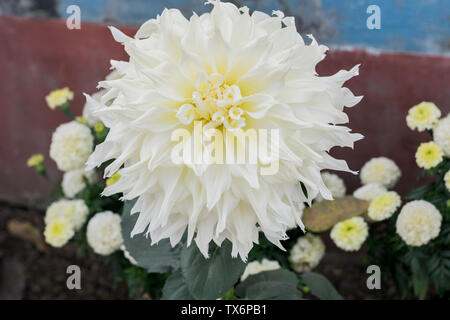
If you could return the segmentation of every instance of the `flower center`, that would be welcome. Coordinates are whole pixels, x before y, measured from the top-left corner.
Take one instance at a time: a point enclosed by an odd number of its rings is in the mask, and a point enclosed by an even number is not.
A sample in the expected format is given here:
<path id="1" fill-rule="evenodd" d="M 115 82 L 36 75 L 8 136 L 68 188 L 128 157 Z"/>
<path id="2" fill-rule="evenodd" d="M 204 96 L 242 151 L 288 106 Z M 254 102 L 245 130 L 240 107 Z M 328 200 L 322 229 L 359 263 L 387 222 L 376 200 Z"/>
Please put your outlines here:
<path id="1" fill-rule="evenodd" d="M 196 91 L 192 92 L 191 103 L 186 103 L 181 106 L 176 115 L 180 122 L 187 125 L 196 120 L 204 122 L 204 130 L 212 128 L 216 128 L 223 125 L 230 130 L 236 130 L 245 126 L 245 121 L 244 112 L 239 106 L 241 103 L 242 97 L 240 89 L 237 85 L 230 85 L 226 84 L 222 75 L 215 73 L 208 75 L 204 73 L 200 73 L 195 80 L 195 87 Z"/>

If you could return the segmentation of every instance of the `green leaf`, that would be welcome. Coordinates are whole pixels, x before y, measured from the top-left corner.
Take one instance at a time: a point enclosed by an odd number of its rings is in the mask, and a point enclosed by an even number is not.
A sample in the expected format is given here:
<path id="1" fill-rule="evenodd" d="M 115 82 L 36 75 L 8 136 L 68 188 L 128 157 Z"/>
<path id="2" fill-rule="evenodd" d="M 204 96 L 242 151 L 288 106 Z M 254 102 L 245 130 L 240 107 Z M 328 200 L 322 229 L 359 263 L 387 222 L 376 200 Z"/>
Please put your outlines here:
<path id="1" fill-rule="evenodd" d="M 430 185 L 426 185 L 418 188 L 414 190 L 406 196 L 406 199 L 411 200 L 416 200 L 423 199 L 425 195 L 433 189 L 433 187 L 430 183 Z"/>
<path id="2" fill-rule="evenodd" d="M 412 280 L 414 293 L 419 299 L 424 299 L 428 290 L 429 282 L 428 277 L 425 271 L 422 267 L 418 258 L 417 257 L 413 257 L 411 261 Z"/>
<path id="3" fill-rule="evenodd" d="M 358 216 L 366 213 L 368 208 L 369 202 L 355 198 L 351 196 L 345 196 L 347 197 L 338 198 L 332 201 L 323 201 L 314 203 L 310 208 L 305 209 L 302 220 L 306 228 L 307 229 L 313 232 L 322 232 L 330 229 L 337 223 L 341 221 L 346 220 L 355 216 Z"/>
<path id="4" fill-rule="evenodd" d="M 276 270 L 266 271 L 250 276 L 236 287 L 235 291 L 235 295 L 243 299 L 256 300 L 297 300 L 302 298 L 302 293 L 297 289 L 298 279 L 294 273 L 285 269 L 278 269 Z"/>
<path id="5" fill-rule="evenodd" d="M 170 276 L 167 280 L 162 290 L 163 293 L 162 298 L 164 300 L 191 300 L 195 298 L 191 294 L 181 273 L 181 271 L 177 271 Z"/>
<path id="6" fill-rule="evenodd" d="M 448 251 L 444 251 L 438 252 L 432 255 L 430 259 L 428 259 L 427 264 L 427 268 L 429 272 L 431 280 L 432 280 L 438 292 L 442 294 L 446 291 L 450 290 L 450 250 Z"/>
<path id="7" fill-rule="evenodd" d="M 121 222 L 122 230 L 122 234 L 124 241 L 124 245 L 126 249 L 137 262 L 140 267 L 144 268 L 149 272 L 156 272 L 160 273 L 175 270 L 179 267 L 181 246 L 172 247 L 168 239 L 164 239 L 153 245 L 152 246 L 149 238 L 145 237 L 144 233 L 138 234 L 131 238 L 131 232 L 138 218 L 138 213 L 131 215 L 130 214 L 131 209 L 134 204 L 134 201 L 125 201 Z"/>
<path id="8" fill-rule="evenodd" d="M 245 263 L 239 258 L 231 258 L 232 245 L 228 240 L 223 242 L 221 248 L 211 244 L 212 249 L 210 253 L 210 257 L 206 260 L 195 244 L 188 247 L 183 248 L 181 255 L 181 270 L 189 290 L 196 299 L 216 299 L 225 295 L 228 290 L 236 283 L 243 272 L 245 268 Z"/>
<path id="9" fill-rule="evenodd" d="M 338 293 L 331 283 L 322 275 L 317 273 L 311 272 L 306 272 L 301 275 L 303 284 L 307 285 L 309 287 L 311 294 L 312 294 L 322 300 L 343 300 L 342 296 Z"/>

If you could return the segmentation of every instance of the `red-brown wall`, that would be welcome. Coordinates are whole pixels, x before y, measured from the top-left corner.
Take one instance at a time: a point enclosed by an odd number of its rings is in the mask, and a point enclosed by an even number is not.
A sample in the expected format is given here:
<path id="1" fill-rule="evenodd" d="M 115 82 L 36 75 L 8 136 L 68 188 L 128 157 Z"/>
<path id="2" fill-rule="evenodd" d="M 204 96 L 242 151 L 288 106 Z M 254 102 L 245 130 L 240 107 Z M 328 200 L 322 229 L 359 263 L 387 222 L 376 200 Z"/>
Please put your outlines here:
<path id="1" fill-rule="evenodd" d="M 46 164 L 52 177 L 56 178 L 60 175 L 48 154 L 51 135 L 54 129 L 67 118 L 59 111 L 51 111 L 46 105 L 44 97 L 51 90 L 66 86 L 76 93 L 72 106 L 78 115 L 85 101 L 82 92 L 95 92 L 96 83 L 109 73 L 109 59 L 127 59 L 122 46 L 114 42 L 106 25 L 83 23 L 81 30 L 68 30 L 62 20 L 39 20 L 5 17 L 0 17 L 0 104 L 3 112 L 0 121 L 0 200 L 31 206 L 45 207 L 50 189 L 49 184 L 32 170 L 27 168 L 25 162 L 29 155 L 40 152 L 46 156 Z M 450 112 L 450 58 L 420 55 L 387 53 L 373 54 L 361 50 L 351 51 L 337 51 L 329 52 L 328 57 L 318 67 L 319 74 L 326 75 L 361 64 L 360 76 L 351 80 L 346 84 L 358 95 L 365 95 L 359 106 L 347 110 L 350 116 L 350 126 L 356 132 L 362 133 L 366 138 L 356 144 L 355 150 L 333 150 L 335 154 L 345 158 L 353 169 L 358 170 L 366 160 L 375 156 L 386 156 L 392 158 L 402 168 L 403 174 L 397 189 L 404 193 L 410 190 L 416 182 L 416 178 L 419 171 L 415 164 L 414 155 L 418 142 L 428 140 L 428 135 L 410 131 L 405 125 L 405 117 L 409 108 L 422 100 L 434 101 L 444 113 Z M 351 191 L 359 185 L 358 177 L 343 173 Z M 126 33 L 133 36 L 135 29 L 120 27 Z"/>

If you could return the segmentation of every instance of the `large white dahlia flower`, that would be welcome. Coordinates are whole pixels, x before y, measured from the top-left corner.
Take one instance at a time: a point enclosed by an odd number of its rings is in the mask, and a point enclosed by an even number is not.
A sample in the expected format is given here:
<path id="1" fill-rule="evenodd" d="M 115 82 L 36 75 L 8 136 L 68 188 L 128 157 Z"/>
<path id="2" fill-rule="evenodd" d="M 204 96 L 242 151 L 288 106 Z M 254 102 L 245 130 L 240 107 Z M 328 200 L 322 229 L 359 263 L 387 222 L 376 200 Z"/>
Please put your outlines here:
<path id="1" fill-rule="evenodd" d="M 346 194 L 346 187 L 343 179 L 338 176 L 338 175 L 331 173 L 327 172 L 323 172 L 321 175 L 322 178 L 326 187 L 328 188 L 331 193 L 332 197 L 335 198 L 344 197 Z M 324 201 L 323 197 L 319 194 L 317 198 L 316 197 L 316 201 Z"/>
<path id="2" fill-rule="evenodd" d="M 144 23 L 133 39 L 111 27 L 115 40 L 123 44 L 130 57 L 129 61 L 112 61 L 112 65 L 120 75 L 119 79 L 99 82 L 99 86 L 107 90 L 99 102 L 86 96 L 92 111 L 110 130 L 104 142 L 97 147 L 88 161 L 88 167 L 92 168 L 113 159 L 104 172 L 108 178 L 120 169 L 121 179 L 104 190 L 105 196 L 122 192 L 124 201 L 138 198 L 131 212 L 140 214 L 131 235 L 147 232 L 153 243 L 168 237 L 173 245 L 178 243 L 186 229 L 188 245 L 194 239 L 203 254 L 208 256 L 208 244 L 212 241 L 218 244 L 228 238 L 233 244 L 232 254 L 245 260 L 249 251 L 258 240 L 258 226 L 270 241 L 282 248 L 280 240 L 286 239 L 286 230 L 302 224 L 298 204 L 311 201 L 319 194 L 326 199 L 332 198 L 319 173 L 324 169 L 350 171 L 345 161 L 335 159 L 327 153 L 334 146 L 352 147 L 362 136 L 341 125 L 349 121 L 342 108 L 356 105 L 361 100 L 341 85 L 358 73 L 358 67 L 321 78 L 315 72 L 316 64 L 324 59 L 327 48 L 317 44 L 314 38 L 308 46 L 297 32 L 293 17 L 284 17 L 279 11 L 273 16 L 257 11 L 250 14 L 248 9 L 217 1 L 207 1 L 214 6 L 212 11 L 199 16 L 194 13 L 188 20 L 177 9 L 164 10 L 161 15 Z M 173 161 L 172 153 L 178 142 L 171 139 L 175 129 L 184 129 L 196 136 L 188 142 L 198 139 L 194 129 L 199 122 L 208 137 L 211 128 L 231 136 L 248 129 L 278 129 L 278 170 L 272 175 L 263 175 L 259 169 L 275 162 L 259 156 L 256 162 L 239 164 L 214 162 L 193 163 Z M 213 158 L 209 143 L 203 142 L 204 151 L 195 148 L 194 157 L 198 155 Z M 226 148 L 229 141 L 221 137 L 225 152 L 235 153 Z M 307 188 L 307 198 L 302 192 L 299 181 Z"/>

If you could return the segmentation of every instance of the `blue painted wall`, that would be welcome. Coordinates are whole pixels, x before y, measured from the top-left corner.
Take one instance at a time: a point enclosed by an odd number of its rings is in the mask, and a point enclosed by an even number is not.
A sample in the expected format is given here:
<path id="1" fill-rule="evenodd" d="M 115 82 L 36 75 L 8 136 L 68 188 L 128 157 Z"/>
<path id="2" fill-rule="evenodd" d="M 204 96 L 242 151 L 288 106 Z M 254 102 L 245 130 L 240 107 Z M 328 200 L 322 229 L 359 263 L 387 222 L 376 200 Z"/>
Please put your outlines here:
<path id="1" fill-rule="evenodd" d="M 301 17 L 308 32 L 313 32 L 321 42 L 330 45 L 369 47 L 384 50 L 422 52 L 444 54 L 450 54 L 450 0 L 285 0 L 291 12 Z M 129 25 L 139 25 L 148 19 L 154 17 L 165 8 L 175 7 L 181 9 L 188 16 L 193 10 L 199 13 L 209 10 L 209 6 L 203 6 L 204 0 L 59 0 L 58 10 L 61 17 L 67 16 L 65 10 L 68 5 L 77 4 L 81 7 L 82 20 L 96 22 L 111 22 Z M 282 9 L 279 0 L 240 0 L 240 2 L 252 8 L 270 13 L 274 9 Z M 365 11 L 370 4 L 377 4 L 381 10 L 381 30 L 369 30 L 366 26 L 366 21 L 369 15 Z M 319 28 L 311 27 L 320 24 Z"/>

